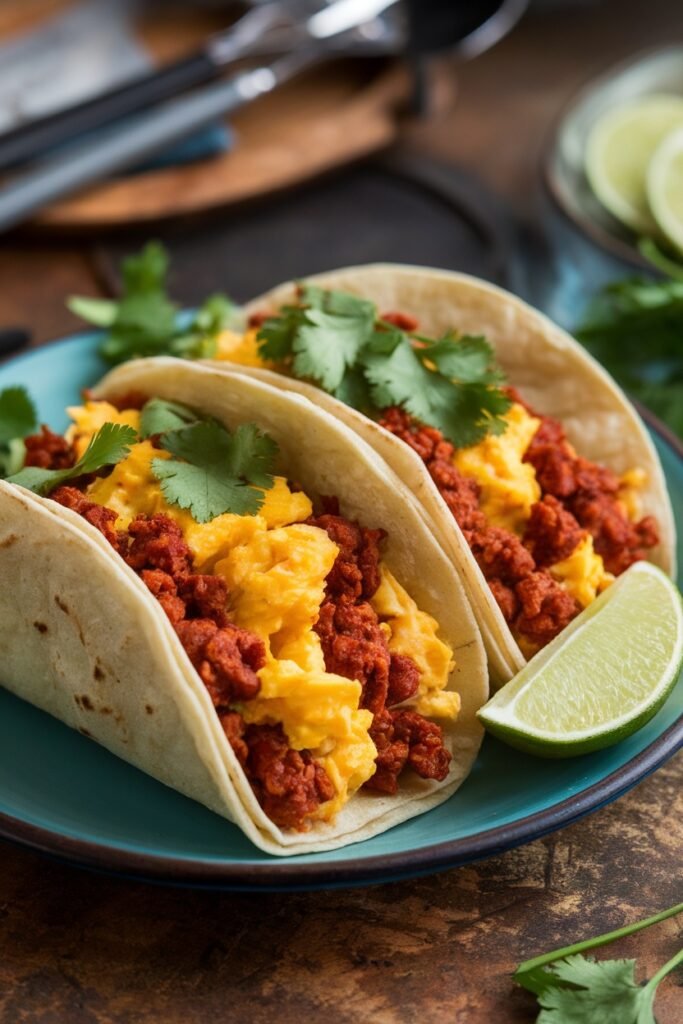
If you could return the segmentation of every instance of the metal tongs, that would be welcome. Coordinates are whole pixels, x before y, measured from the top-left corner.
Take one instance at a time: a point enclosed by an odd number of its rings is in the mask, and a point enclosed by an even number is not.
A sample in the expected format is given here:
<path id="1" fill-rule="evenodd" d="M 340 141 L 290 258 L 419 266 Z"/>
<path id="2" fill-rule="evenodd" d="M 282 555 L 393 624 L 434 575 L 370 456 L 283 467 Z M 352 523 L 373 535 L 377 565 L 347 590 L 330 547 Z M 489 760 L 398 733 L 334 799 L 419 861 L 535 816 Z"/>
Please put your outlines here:
<path id="1" fill-rule="evenodd" d="M 253 7 L 228 28 L 209 37 L 198 51 L 176 62 L 138 76 L 122 85 L 60 111 L 36 119 L 0 135 L 0 170 L 6 169 L 39 158 L 55 148 L 82 136 L 223 76 L 228 68 L 247 59 L 284 55 L 317 38 L 314 34 L 330 17 L 331 7 L 320 8 L 321 0 L 272 0 Z M 340 34 L 345 50 L 357 53 L 371 46 L 375 54 L 382 50 L 395 52 L 401 47 L 405 33 L 405 21 L 397 7 L 389 14 L 390 5 L 383 5 L 382 18 L 374 17 L 369 3 L 363 28 L 357 34 L 341 27 Z M 347 21 L 353 13 L 347 6 L 341 10 Z M 316 19 L 318 12 L 325 17 Z"/>
<path id="2" fill-rule="evenodd" d="M 0 137 L 0 169 L 39 158 L 0 189 L 0 233 L 18 224 L 48 204 L 94 182 L 135 166 L 260 96 L 270 92 L 308 68 L 333 57 L 393 54 L 408 51 L 415 55 L 455 44 L 449 30 L 456 29 L 459 54 L 469 58 L 492 45 L 513 26 L 524 10 L 529 0 L 481 0 L 476 9 L 441 0 L 441 18 L 416 19 L 418 0 L 251 0 L 255 5 L 228 30 L 210 38 L 200 51 L 180 62 L 141 77 L 126 85 L 75 107 L 36 121 Z M 262 62 L 216 81 L 229 66 L 247 59 Z M 443 14 L 447 15 L 449 32 L 444 33 Z"/>
<path id="3" fill-rule="evenodd" d="M 120 124 L 114 124 L 99 131 L 96 138 L 73 142 L 61 155 L 47 157 L 0 190 L 0 232 L 9 229 L 49 203 L 98 180 L 134 166 L 234 110 L 263 95 L 339 51 L 334 49 L 342 39 L 348 41 L 356 32 L 359 47 L 367 52 L 386 52 L 391 29 L 377 38 L 364 39 L 363 28 L 377 22 L 379 17 L 398 5 L 398 0 L 334 0 L 298 22 L 291 18 L 292 4 L 273 3 L 253 8 L 238 22 L 233 31 L 213 38 L 203 52 L 202 61 L 210 60 L 215 68 L 277 44 L 277 34 L 268 38 L 266 32 L 279 28 L 281 46 L 284 32 L 292 49 L 272 61 L 242 70 L 221 81 L 196 90 L 190 94 L 151 108 Z M 12 134 L 15 140 L 7 139 L 2 159 L 15 161 L 36 150 L 35 124 Z M 151 104 L 179 87 L 163 70 L 142 84 L 147 104 Z M 41 153 L 73 134 L 75 113 L 58 116 L 49 141 L 39 148 Z M 130 106 L 131 95 L 124 86 L 118 93 L 117 117 Z M 199 73 L 198 57 L 194 66 L 185 64 L 186 85 Z M 86 110 L 99 101 L 95 100 L 79 109 Z"/>

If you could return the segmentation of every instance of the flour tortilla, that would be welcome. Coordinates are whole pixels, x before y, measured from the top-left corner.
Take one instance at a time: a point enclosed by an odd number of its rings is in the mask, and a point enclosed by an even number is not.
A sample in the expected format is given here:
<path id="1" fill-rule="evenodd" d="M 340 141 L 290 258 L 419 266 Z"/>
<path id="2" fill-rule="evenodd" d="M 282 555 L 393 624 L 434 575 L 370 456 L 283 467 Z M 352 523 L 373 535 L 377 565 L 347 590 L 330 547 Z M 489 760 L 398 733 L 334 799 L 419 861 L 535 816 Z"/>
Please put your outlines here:
<path id="1" fill-rule="evenodd" d="M 497 359 L 509 381 L 536 410 L 560 419 L 579 454 L 621 473 L 638 466 L 646 472 L 647 482 L 641 492 L 643 512 L 657 517 L 661 541 L 649 559 L 675 577 L 675 525 L 661 464 L 649 435 L 630 401 L 606 371 L 569 335 L 536 310 L 504 290 L 470 276 L 428 268 L 388 264 L 377 264 L 340 269 L 305 279 L 321 287 L 348 292 L 376 302 L 379 312 L 400 311 L 416 316 L 421 332 L 434 338 L 453 328 L 462 333 L 485 336 L 495 349 Z M 435 536 L 457 570 L 474 607 L 486 645 L 492 682 L 499 686 L 516 674 L 526 662 L 459 528 L 419 457 L 403 442 L 373 422 L 312 385 L 267 370 L 239 367 L 239 372 L 304 395 L 349 426 L 382 456 L 422 505 Z M 295 301 L 295 283 L 289 282 L 248 303 L 243 313 L 272 312 Z"/>
<path id="2" fill-rule="evenodd" d="M 439 622 L 441 635 L 453 648 L 457 664 L 448 685 L 460 693 L 463 708 L 456 722 L 442 724 L 453 758 L 450 774 L 441 784 L 407 773 L 396 796 L 357 792 L 332 823 L 317 823 L 307 832 L 282 832 L 262 811 L 225 736 L 207 692 L 159 604 L 98 531 L 70 509 L 0 480 L 0 578 L 7 583 L 0 593 L 0 676 L 5 687 L 94 739 L 125 760 L 236 823 L 255 845 L 272 854 L 289 855 L 332 849 L 368 838 L 445 801 L 465 779 L 477 754 L 483 733 L 475 714 L 489 696 L 485 654 L 475 619 L 456 573 L 431 536 L 409 492 L 371 448 L 343 424 L 321 412 L 306 399 L 236 375 L 167 357 L 126 364 L 110 373 L 95 391 L 98 398 L 114 398 L 133 392 L 188 404 L 232 427 L 242 422 L 255 422 L 274 437 L 282 450 L 282 469 L 310 494 L 337 494 L 345 515 L 389 530 L 384 561 L 417 602 Z"/>

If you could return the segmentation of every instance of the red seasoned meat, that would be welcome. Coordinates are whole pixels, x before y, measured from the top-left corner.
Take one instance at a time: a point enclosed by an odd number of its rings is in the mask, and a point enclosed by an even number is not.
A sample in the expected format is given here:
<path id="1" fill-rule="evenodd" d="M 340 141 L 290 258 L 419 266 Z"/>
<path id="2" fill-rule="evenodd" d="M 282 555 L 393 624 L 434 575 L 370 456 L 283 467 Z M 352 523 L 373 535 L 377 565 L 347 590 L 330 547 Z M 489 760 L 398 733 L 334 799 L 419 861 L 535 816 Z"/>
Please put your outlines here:
<path id="1" fill-rule="evenodd" d="M 191 552 L 183 537 L 181 529 L 175 521 L 161 513 L 148 517 L 140 514 L 131 523 L 127 531 L 132 541 L 123 555 L 128 565 L 136 571 L 145 568 L 158 568 L 175 577 L 190 574 L 192 558 Z"/>
<path id="2" fill-rule="evenodd" d="M 419 687 L 420 675 L 419 669 L 413 659 L 407 656 L 398 654 L 392 654 L 389 669 L 389 676 L 388 691 L 385 704 L 390 707 L 400 703 L 416 695 Z"/>
<path id="3" fill-rule="evenodd" d="M 315 762 L 308 750 L 298 751 L 290 749 L 281 726 L 259 725 L 249 725 L 243 735 L 248 751 L 245 767 L 259 802 L 270 819 L 283 828 L 301 829 L 305 821 L 317 808 L 320 804 L 334 798 L 335 791 L 330 779 L 321 765 Z"/>
<path id="4" fill-rule="evenodd" d="M 572 514 L 565 509 L 560 501 L 551 495 L 546 495 L 543 499 L 532 506 L 522 542 L 530 551 L 538 567 L 547 567 L 564 560 L 574 551 L 579 543 L 586 534 Z"/>
<path id="5" fill-rule="evenodd" d="M 60 435 L 53 433 L 47 426 L 43 425 L 39 434 L 29 436 L 23 439 L 26 451 L 24 465 L 28 467 L 35 467 L 54 470 L 71 468 L 77 460 L 73 447 Z"/>
<path id="6" fill-rule="evenodd" d="M 204 683 L 216 707 L 227 707 L 233 702 L 246 701 L 256 696 L 260 689 L 260 681 L 256 673 L 265 663 L 265 645 L 258 636 L 231 624 L 219 627 L 211 619 L 190 619 L 176 623 L 175 628 L 186 652 Z"/>
<path id="7" fill-rule="evenodd" d="M 326 512 L 319 516 L 313 516 L 306 520 L 306 524 L 325 530 L 330 538 L 339 548 L 339 553 L 326 581 L 326 594 L 336 599 L 346 595 L 354 599 L 369 599 L 374 595 L 380 583 L 379 568 L 380 554 L 379 545 L 386 535 L 385 531 L 368 529 L 339 515 Z"/>
<path id="8" fill-rule="evenodd" d="M 409 334 L 414 333 L 418 327 L 418 320 L 412 315 L 401 312 L 390 311 L 381 315 L 380 319 L 385 322 L 390 324 Z"/>
<path id="9" fill-rule="evenodd" d="M 118 517 L 116 512 L 93 502 L 88 501 L 77 488 L 70 486 L 61 486 L 50 494 L 51 499 L 79 514 L 88 522 L 100 531 L 110 544 L 118 550 L 119 539 L 114 526 Z"/>
<path id="10" fill-rule="evenodd" d="M 429 721 L 414 711 L 384 709 L 373 718 L 370 734 L 378 750 L 376 773 L 364 784 L 371 789 L 390 794 L 397 793 L 399 775 L 408 764 L 422 778 L 441 781 L 447 776 L 452 755 L 444 746 L 442 729 L 435 723 Z"/>
<path id="11" fill-rule="evenodd" d="M 361 706 L 375 713 L 383 708 L 387 697 L 389 682 L 390 655 L 374 609 L 368 603 L 354 604 L 348 600 L 343 600 L 336 604 L 327 599 L 321 607 L 318 621 L 314 628 L 320 638 L 327 671 L 360 681 L 362 688 Z"/>
<path id="12" fill-rule="evenodd" d="M 474 534 L 471 545 L 472 551 L 486 578 L 491 579 L 497 578 L 507 585 L 513 585 L 535 569 L 534 559 L 515 534 L 503 528 L 492 526 L 488 526 Z"/>
<path id="13" fill-rule="evenodd" d="M 171 575 L 158 569 L 142 569 L 140 573 L 141 579 L 159 602 L 173 625 L 184 619 L 186 614 L 186 606 L 182 598 L 178 596 L 176 583 Z"/>
<path id="14" fill-rule="evenodd" d="M 535 572 L 528 575 L 515 586 L 515 593 L 521 607 L 521 611 L 514 623 L 514 628 L 522 635 L 541 647 L 554 638 L 581 610 L 577 601 L 546 572 Z"/>

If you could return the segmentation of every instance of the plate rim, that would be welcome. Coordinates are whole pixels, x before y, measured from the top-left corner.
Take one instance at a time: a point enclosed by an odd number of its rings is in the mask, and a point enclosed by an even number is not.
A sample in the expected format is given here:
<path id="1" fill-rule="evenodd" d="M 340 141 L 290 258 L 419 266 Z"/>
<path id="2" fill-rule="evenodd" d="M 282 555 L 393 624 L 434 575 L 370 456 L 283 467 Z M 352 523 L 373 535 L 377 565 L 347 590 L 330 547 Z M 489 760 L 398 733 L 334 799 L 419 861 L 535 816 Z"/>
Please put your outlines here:
<path id="1" fill-rule="evenodd" d="M 361 886 L 438 872 L 490 857 L 540 838 L 570 824 L 618 798 L 664 764 L 683 747 L 683 713 L 647 747 L 609 775 L 580 792 L 542 810 L 470 836 L 432 844 L 418 850 L 381 854 L 358 861 L 328 861 L 321 863 L 297 863 L 288 858 L 276 858 L 260 863 L 227 864 L 223 861 L 143 853 L 100 842 L 68 836 L 57 830 L 34 824 L 0 811 L 0 838 L 81 867 L 141 880 L 174 885 L 242 891 L 274 891 Z M 32 361 L 47 350 L 78 340 L 88 343 L 101 332 L 86 330 L 66 335 L 0 362 L 2 369 L 15 362 Z M 673 452 L 683 467 L 683 442 L 649 410 L 636 402 L 639 414 Z"/>

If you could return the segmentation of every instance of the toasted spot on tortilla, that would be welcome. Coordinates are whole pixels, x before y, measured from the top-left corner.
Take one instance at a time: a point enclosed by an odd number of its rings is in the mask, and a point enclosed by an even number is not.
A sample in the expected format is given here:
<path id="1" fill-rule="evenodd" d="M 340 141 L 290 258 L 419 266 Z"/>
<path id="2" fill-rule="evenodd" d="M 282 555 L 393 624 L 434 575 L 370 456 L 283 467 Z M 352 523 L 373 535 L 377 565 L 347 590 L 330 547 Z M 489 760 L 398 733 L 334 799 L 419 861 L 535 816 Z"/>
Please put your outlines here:
<path id="1" fill-rule="evenodd" d="M 63 602 L 59 595 L 55 595 L 54 600 L 57 605 L 66 615 L 70 615 L 70 610 L 68 606 L 65 602 Z"/>
<path id="2" fill-rule="evenodd" d="M 150 715 L 154 713 L 154 709 L 151 705 L 147 704 L 146 703 L 145 708 L 146 713 Z"/>
<path id="3" fill-rule="evenodd" d="M 94 706 L 90 697 L 86 694 L 82 695 L 75 695 L 74 699 L 78 706 L 86 710 L 93 710 Z"/>
<path id="4" fill-rule="evenodd" d="M 36 630 L 42 634 L 48 632 L 48 627 L 45 623 L 38 621 L 34 621 L 33 625 Z"/>
<path id="5" fill-rule="evenodd" d="M 81 734 L 89 738 L 92 738 L 92 734 L 87 729 L 83 727 L 79 727 L 78 730 Z"/>
<path id="6" fill-rule="evenodd" d="M 93 670 L 93 678 L 99 681 L 105 678 L 105 674 L 100 665 L 98 661 Z"/>
<path id="7" fill-rule="evenodd" d="M 18 541 L 17 535 L 10 534 L 0 542 L 0 549 L 8 548 Z"/>

